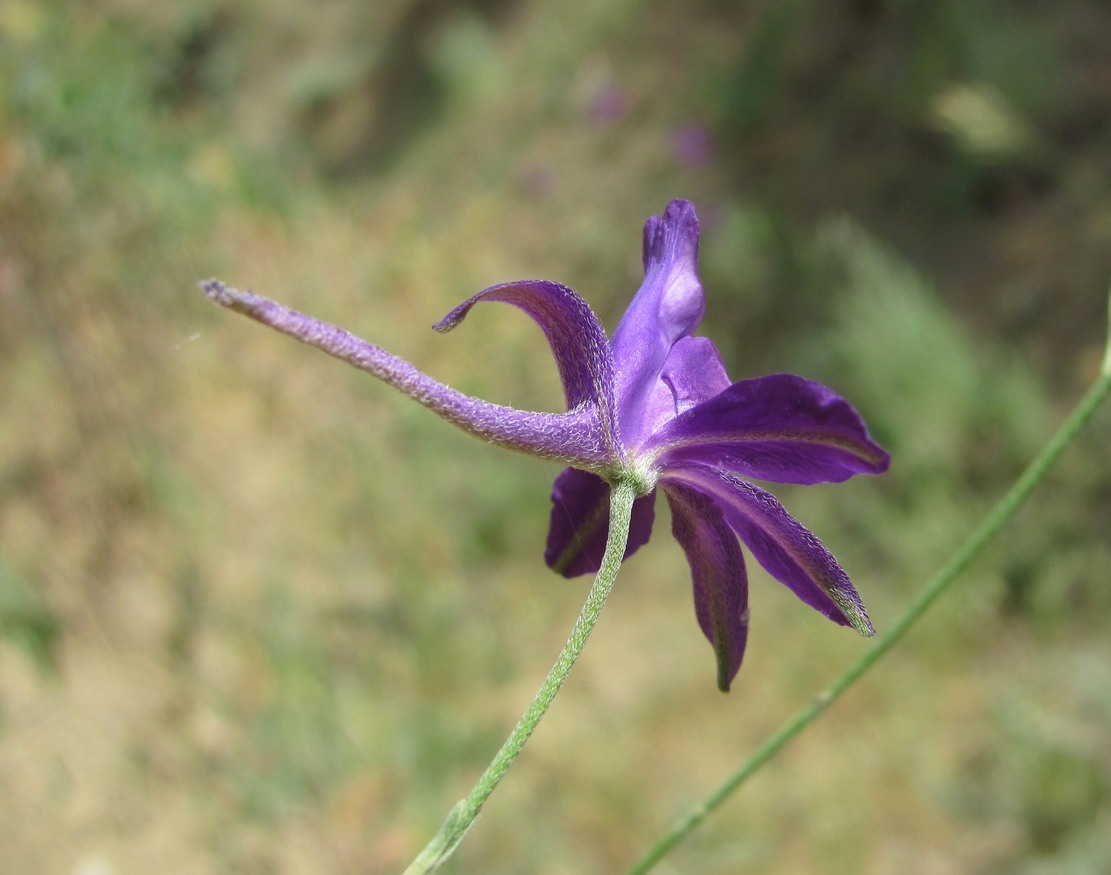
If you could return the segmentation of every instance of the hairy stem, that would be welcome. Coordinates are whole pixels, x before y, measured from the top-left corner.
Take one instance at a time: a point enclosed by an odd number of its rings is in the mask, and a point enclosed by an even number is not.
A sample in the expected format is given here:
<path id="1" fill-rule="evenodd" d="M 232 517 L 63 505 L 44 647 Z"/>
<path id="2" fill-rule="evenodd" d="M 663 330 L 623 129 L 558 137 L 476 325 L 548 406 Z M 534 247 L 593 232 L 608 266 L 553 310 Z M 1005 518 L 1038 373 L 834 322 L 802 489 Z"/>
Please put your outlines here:
<path id="1" fill-rule="evenodd" d="M 567 642 L 531 703 L 470 794 L 453 808 L 436 835 L 406 870 L 404 875 L 419 875 L 434 872 L 447 860 L 476 820 L 484 804 L 513 762 L 547 711 L 581 653 L 615 582 L 626 547 L 636 489 L 632 483 L 619 479 L 612 488 L 609 532 L 602 564 Z"/>

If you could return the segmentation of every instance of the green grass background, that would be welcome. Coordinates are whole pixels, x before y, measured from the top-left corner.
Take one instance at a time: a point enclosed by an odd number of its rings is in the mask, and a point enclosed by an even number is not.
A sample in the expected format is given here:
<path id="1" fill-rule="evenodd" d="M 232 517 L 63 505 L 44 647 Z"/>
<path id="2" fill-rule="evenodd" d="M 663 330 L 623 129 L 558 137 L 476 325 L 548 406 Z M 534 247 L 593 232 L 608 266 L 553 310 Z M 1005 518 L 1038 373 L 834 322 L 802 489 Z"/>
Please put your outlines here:
<path id="1" fill-rule="evenodd" d="M 611 330 L 640 281 L 640 224 L 677 195 L 698 203 L 710 333 L 736 378 L 789 370 L 832 384 L 859 407 L 895 462 L 884 478 L 776 492 L 838 554 L 884 628 L 1033 454 L 1099 367 L 1111 257 L 1111 12 L 1100 2 L 597 2 L 193 0 L 177 4 L 5 1 L 0 8 L 0 870 L 16 873 L 391 873 L 403 868 L 482 769 L 548 669 L 588 587 L 553 576 L 541 562 L 553 466 L 481 445 L 361 374 L 206 303 L 194 282 L 213 274 L 345 325 L 463 390 L 500 402 L 558 410 L 557 374 L 537 328 L 509 308 L 481 308 L 447 338 L 428 327 L 473 291 L 503 280 L 543 276 L 578 288 Z M 1106 411 L 998 541 L 906 643 L 660 867 L 672 873 L 1100 873 L 1111 867 L 1111 482 Z M 716 692 L 712 655 L 693 620 L 687 567 L 661 506 L 655 539 L 624 568 L 611 602 L 567 688 L 451 865 L 451 872 L 617 873 L 867 644 L 814 614 L 753 566 L 750 652 L 729 697 Z"/>

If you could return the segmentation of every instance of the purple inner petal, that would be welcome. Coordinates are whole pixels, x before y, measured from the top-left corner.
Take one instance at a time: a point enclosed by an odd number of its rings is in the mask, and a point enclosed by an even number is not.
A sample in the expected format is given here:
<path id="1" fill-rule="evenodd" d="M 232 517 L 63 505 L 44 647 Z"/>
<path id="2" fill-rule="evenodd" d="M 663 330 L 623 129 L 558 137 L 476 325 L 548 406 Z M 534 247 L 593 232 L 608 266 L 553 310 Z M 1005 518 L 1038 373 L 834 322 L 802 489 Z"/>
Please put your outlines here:
<path id="1" fill-rule="evenodd" d="M 705 303 L 697 266 L 698 244 L 698 221 L 692 203 L 677 200 L 670 203 L 662 217 L 651 217 L 646 224 L 644 235 L 645 279 L 614 333 L 611 344 L 614 359 L 617 399 L 623 439 L 627 447 L 637 447 L 650 432 L 644 423 L 644 415 L 670 350 L 677 340 L 692 333 L 702 319 Z"/>
<path id="2" fill-rule="evenodd" d="M 845 571 L 817 537 L 791 516 L 771 494 L 724 471 L 701 465 L 691 464 L 668 469 L 662 482 L 669 490 L 676 481 L 702 491 L 713 498 L 729 523 L 767 572 L 789 588 L 804 602 L 838 623 L 851 626 L 865 636 L 875 633 L 861 600 Z"/>
<path id="3" fill-rule="evenodd" d="M 677 341 L 670 351 L 664 365 L 661 376 L 673 393 L 675 404 L 675 413 L 679 414 L 714 397 L 728 388 L 730 382 L 719 352 L 711 339 L 703 337 L 685 337 Z"/>
<path id="4" fill-rule="evenodd" d="M 664 467 L 692 462 L 723 467 L 739 475 L 768 481 L 807 484 L 842 481 L 858 473 L 882 473 L 889 465 L 889 455 L 872 440 L 861 417 L 849 403 L 823 385 L 789 374 L 779 374 L 735 383 L 712 398 L 693 407 L 662 426 L 643 449 L 658 454 L 658 463 Z"/>
<path id="5" fill-rule="evenodd" d="M 557 477 L 553 486 L 551 520 L 545 556 L 548 566 L 568 578 L 598 571 L 605 551 L 610 519 L 610 484 L 597 475 L 569 467 Z M 628 557 L 649 540 L 654 519 L 654 492 L 635 500 L 633 505 L 629 536 L 624 558 Z"/>
<path id="6" fill-rule="evenodd" d="M 663 486 L 671 508 L 673 534 L 685 550 L 691 570 L 696 616 L 717 657 L 719 688 L 726 693 L 741 664 L 747 640 L 749 621 L 747 576 L 743 556 L 735 534 L 726 523 L 719 508 L 708 495 L 671 480 Z"/>
<path id="7" fill-rule="evenodd" d="M 651 435 L 690 407 L 717 394 L 730 384 L 718 352 L 708 338 L 687 336 L 677 341 L 666 358 L 660 377 L 645 397 L 640 415 L 641 428 L 644 434 Z"/>

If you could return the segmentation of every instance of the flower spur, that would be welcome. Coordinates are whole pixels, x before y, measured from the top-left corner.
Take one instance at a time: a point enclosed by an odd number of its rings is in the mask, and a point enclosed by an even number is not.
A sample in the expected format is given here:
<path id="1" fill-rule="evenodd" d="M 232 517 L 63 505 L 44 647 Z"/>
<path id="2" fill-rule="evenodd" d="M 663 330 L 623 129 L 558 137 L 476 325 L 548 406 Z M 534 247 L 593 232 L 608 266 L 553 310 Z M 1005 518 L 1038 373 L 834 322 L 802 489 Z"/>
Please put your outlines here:
<path id="1" fill-rule="evenodd" d="M 636 493 L 624 555 L 628 557 L 650 539 L 656 489 L 662 489 L 670 507 L 673 533 L 690 561 L 697 621 L 716 653 L 718 688 L 727 691 L 742 662 L 749 622 L 747 572 L 738 537 L 768 573 L 825 616 L 869 636 L 874 630 L 858 594 L 833 555 L 770 494 L 748 480 L 803 484 L 841 481 L 859 473 L 881 473 L 888 467 L 889 455 L 871 439 L 863 420 L 848 403 L 826 387 L 794 375 L 779 374 L 731 383 L 712 341 L 692 335 L 704 315 L 705 301 L 697 267 L 699 225 L 692 203 L 676 200 L 645 224 L 643 243 L 644 280 L 610 341 L 589 305 L 574 291 L 555 282 L 532 280 L 492 286 L 464 302 L 433 327 L 442 332 L 456 327 L 478 302 L 497 301 L 514 305 L 534 319 L 547 338 L 557 363 L 569 410 L 562 414 L 518 410 L 469 397 L 428 377 L 407 362 L 366 341 L 262 297 L 210 280 L 201 285 L 210 299 L 346 361 L 397 388 L 460 428 L 494 443 L 569 465 L 555 480 L 545 561 L 566 577 L 599 571 L 607 541 L 612 484 L 631 484 Z"/>

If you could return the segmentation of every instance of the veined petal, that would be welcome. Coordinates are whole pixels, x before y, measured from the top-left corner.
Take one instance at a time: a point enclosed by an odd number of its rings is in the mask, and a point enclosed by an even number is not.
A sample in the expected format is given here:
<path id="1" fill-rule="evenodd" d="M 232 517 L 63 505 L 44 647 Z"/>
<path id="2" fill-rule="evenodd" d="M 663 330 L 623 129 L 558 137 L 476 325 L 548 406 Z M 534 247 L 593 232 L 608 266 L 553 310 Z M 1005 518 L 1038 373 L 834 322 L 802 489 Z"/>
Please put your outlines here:
<path id="1" fill-rule="evenodd" d="M 660 467 L 694 462 L 723 467 L 739 475 L 774 482 L 806 484 L 841 481 L 860 473 L 878 474 L 888 469 L 889 455 L 872 440 L 861 417 L 851 405 L 827 387 L 791 374 L 779 374 L 741 381 L 665 423 L 644 447 L 644 451 L 655 454 Z"/>
<path id="2" fill-rule="evenodd" d="M 670 350 L 677 340 L 692 333 L 702 319 L 705 303 L 697 265 L 699 225 L 693 205 L 685 201 L 671 201 L 662 217 L 651 217 L 645 225 L 643 255 L 646 274 L 644 281 L 614 333 L 611 344 L 615 369 L 617 402 L 623 439 L 627 447 L 637 447 L 650 432 L 643 422 L 648 399 L 655 388 Z"/>
<path id="3" fill-rule="evenodd" d="M 845 571 L 818 538 L 790 515 L 775 497 L 763 490 L 722 470 L 695 464 L 667 468 L 660 483 L 670 490 L 675 482 L 692 487 L 712 497 L 729 523 L 766 571 L 790 589 L 804 602 L 836 622 L 851 626 L 863 635 L 871 636 L 874 630 L 861 600 Z"/>
<path id="4" fill-rule="evenodd" d="M 712 398 L 728 388 L 730 382 L 719 352 L 712 341 L 705 337 L 684 337 L 675 343 L 668 355 L 661 374 L 662 379 L 670 388 L 674 397 L 676 414 L 683 414 L 689 409 Z"/>
<path id="5" fill-rule="evenodd" d="M 490 301 L 509 303 L 522 310 L 537 322 L 547 338 L 557 363 L 569 410 L 591 405 L 597 407 L 605 441 L 616 459 L 620 456 L 618 442 L 614 434 L 615 412 L 613 361 L 605 333 L 592 309 L 574 290 L 555 282 L 530 280 L 497 285 L 481 291 L 454 309 L 433 327 L 438 331 L 446 332 L 458 326 L 477 302 Z"/>
<path id="6" fill-rule="evenodd" d="M 720 509 L 708 495 L 674 480 L 663 484 L 671 509 L 673 534 L 685 550 L 691 569 L 696 616 L 717 657 L 719 689 L 726 693 L 741 664 L 748 635 L 749 619 L 747 574 L 742 553 L 735 534 L 726 523 Z"/>
<path id="7" fill-rule="evenodd" d="M 463 430 L 490 441 L 529 454 L 589 467 L 606 467 L 614 461 L 612 450 L 603 439 L 605 431 L 600 423 L 597 405 L 585 404 L 566 414 L 531 412 L 489 403 L 463 394 L 423 374 L 408 362 L 331 324 L 320 321 L 263 297 L 231 288 L 215 279 L 202 284 L 206 295 L 216 302 L 349 363 L 396 388 Z"/>
<path id="8" fill-rule="evenodd" d="M 730 384 L 716 348 L 708 338 L 687 336 L 678 340 L 668 353 L 660 376 L 650 392 L 645 395 L 640 418 L 642 433 L 651 435 L 690 407 L 717 394 Z"/>
<path id="9" fill-rule="evenodd" d="M 604 554 L 609 527 L 610 484 L 597 475 L 569 467 L 556 478 L 553 489 L 551 518 L 545 557 L 547 563 L 552 569 L 568 578 L 598 571 Z M 624 558 L 628 557 L 649 540 L 654 519 L 654 492 L 634 500 L 629 535 Z"/>

